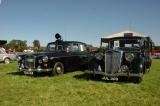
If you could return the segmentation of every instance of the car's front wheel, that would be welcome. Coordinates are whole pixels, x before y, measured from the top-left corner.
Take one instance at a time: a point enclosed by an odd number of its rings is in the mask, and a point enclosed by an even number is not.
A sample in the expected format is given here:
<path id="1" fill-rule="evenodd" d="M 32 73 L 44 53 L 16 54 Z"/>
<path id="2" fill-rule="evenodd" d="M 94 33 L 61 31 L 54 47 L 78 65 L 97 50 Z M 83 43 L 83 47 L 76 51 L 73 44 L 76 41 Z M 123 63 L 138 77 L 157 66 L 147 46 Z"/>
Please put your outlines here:
<path id="1" fill-rule="evenodd" d="M 54 66 L 52 71 L 52 75 L 62 75 L 64 72 L 64 67 L 63 63 L 59 62 L 56 62 Z"/>
<path id="2" fill-rule="evenodd" d="M 9 58 L 5 58 L 4 61 L 5 64 L 9 64 L 10 63 L 10 59 Z"/>
<path id="3" fill-rule="evenodd" d="M 144 77 L 132 77 L 131 80 L 133 83 L 138 83 L 142 82 L 143 78 Z"/>
<path id="4" fill-rule="evenodd" d="M 127 82 L 128 81 L 128 77 L 124 76 L 119 76 L 118 78 L 118 82 Z"/>

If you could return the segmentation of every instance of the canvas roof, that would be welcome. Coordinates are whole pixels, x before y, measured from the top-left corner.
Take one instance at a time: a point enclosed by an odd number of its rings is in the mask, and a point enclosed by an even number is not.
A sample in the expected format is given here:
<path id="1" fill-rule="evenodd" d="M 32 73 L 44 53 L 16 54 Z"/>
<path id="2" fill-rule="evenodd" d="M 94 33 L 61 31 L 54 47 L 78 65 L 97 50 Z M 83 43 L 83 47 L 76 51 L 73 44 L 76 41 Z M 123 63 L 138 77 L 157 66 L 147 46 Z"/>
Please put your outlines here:
<path id="1" fill-rule="evenodd" d="M 108 35 L 101 38 L 104 39 L 108 39 L 117 38 L 124 37 L 124 34 L 127 33 L 132 33 L 132 36 L 135 37 L 146 37 L 146 35 L 138 33 L 139 32 L 129 31 L 131 30 L 128 30 L 124 31 L 110 35 Z"/>

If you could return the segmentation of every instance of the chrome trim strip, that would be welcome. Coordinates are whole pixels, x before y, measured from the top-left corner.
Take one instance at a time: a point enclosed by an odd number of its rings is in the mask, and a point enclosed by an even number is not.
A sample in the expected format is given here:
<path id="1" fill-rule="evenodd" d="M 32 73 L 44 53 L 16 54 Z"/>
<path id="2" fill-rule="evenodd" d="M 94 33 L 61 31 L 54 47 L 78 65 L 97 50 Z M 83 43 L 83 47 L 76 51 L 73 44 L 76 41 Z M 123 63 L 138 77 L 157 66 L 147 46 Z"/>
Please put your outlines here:
<path id="1" fill-rule="evenodd" d="M 36 71 L 37 72 L 48 72 L 53 70 L 51 68 L 47 69 L 30 69 L 18 68 L 20 71 L 25 71 L 32 72 Z"/>

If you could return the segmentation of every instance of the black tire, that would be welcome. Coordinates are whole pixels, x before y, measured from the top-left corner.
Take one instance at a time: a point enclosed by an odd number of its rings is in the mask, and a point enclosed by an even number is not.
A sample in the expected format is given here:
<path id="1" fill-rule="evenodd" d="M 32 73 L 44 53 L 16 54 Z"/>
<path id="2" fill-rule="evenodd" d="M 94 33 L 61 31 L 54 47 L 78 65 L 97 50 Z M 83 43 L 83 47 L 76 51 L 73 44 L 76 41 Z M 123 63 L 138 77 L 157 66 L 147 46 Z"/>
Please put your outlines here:
<path id="1" fill-rule="evenodd" d="M 104 75 L 96 74 L 94 75 L 94 79 L 99 80 L 101 80 L 103 76 Z"/>
<path id="2" fill-rule="evenodd" d="M 9 58 L 5 58 L 4 61 L 5 64 L 9 64 L 10 63 L 10 59 Z"/>
<path id="3" fill-rule="evenodd" d="M 33 74 L 34 77 L 37 77 L 38 76 L 38 72 L 34 71 Z"/>
<path id="4" fill-rule="evenodd" d="M 85 78 L 89 80 L 90 79 L 94 79 L 93 76 L 94 78 L 93 74 L 91 74 L 85 73 L 84 76 L 85 74 Z"/>
<path id="5" fill-rule="evenodd" d="M 147 73 L 146 72 L 146 65 L 144 63 L 143 70 L 143 74 Z"/>
<path id="6" fill-rule="evenodd" d="M 56 62 L 52 71 L 52 75 L 57 76 L 58 75 L 62 75 L 64 72 L 64 67 L 63 63 L 59 62 Z"/>
<path id="7" fill-rule="evenodd" d="M 118 82 L 127 82 L 128 81 L 128 77 L 124 76 L 119 76 L 118 78 Z"/>
<path id="8" fill-rule="evenodd" d="M 131 80 L 133 83 L 138 83 L 142 82 L 143 78 L 144 77 L 132 77 Z"/>
<path id="9" fill-rule="evenodd" d="M 98 64 L 96 60 L 94 59 L 90 60 L 90 61 L 88 65 L 88 69 L 92 71 L 96 71 L 98 68 Z"/>

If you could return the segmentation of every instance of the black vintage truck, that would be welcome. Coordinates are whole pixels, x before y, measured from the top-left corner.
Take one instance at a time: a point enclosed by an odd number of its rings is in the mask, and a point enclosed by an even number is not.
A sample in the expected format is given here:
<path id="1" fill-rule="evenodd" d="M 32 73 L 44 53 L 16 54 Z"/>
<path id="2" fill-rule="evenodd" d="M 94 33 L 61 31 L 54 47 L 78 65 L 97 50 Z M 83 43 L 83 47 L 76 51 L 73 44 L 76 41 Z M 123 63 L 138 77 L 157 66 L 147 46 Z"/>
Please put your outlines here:
<path id="1" fill-rule="evenodd" d="M 79 69 L 81 70 L 87 68 L 88 64 L 88 57 L 90 56 L 86 49 L 86 44 L 82 42 L 72 41 L 64 41 L 62 40 L 60 35 L 57 33 L 55 36 L 57 40 L 54 42 L 52 42 L 48 43 L 48 44 L 45 51 L 43 52 L 32 53 L 30 54 L 20 55 L 18 58 L 18 62 L 19 66 L 18 67 L 19 71 L 25 72 L 23 73 L 25 74 L 36 74 L 40 72 L 49 72 L 53 75 L 59 75 L 72 70 Z"/>
<path id="2" fill-rule="evenodd" d="M 106 77 L 110 79 L 110 78 L 114 77 L 118 78 L 119 81 L 126 81 L 130 79 L 132 81 L 137 82 L 141 82 L 143 75 L 146 71 L 150 69 L 152 61 L 151 55 L 152 47 L 152 40 L 148 37 L 142 35 L 138 33 L 130 31 L 125 31 L 120 33 L 119 33 L 109 36 L 102 38 L 101 39 L 101 49 L 102 47 L 104 51 L 95 54 L 95 57 L 91 62 L 89 66 L 89 70 L 86 71 L 86 73 L 90 74 L 97 78 Z"/>

